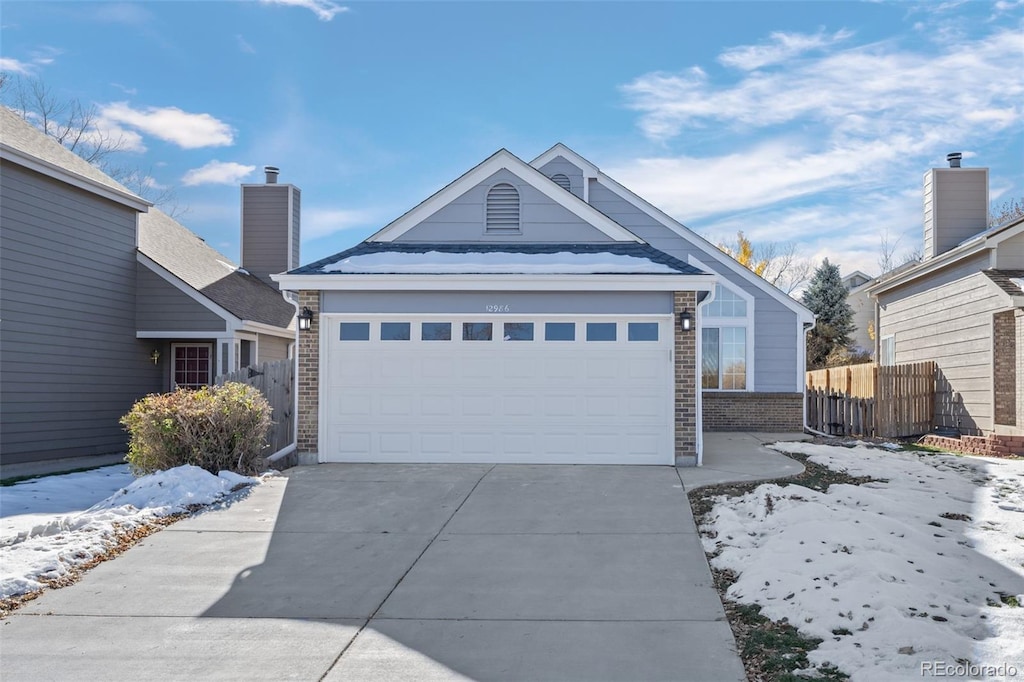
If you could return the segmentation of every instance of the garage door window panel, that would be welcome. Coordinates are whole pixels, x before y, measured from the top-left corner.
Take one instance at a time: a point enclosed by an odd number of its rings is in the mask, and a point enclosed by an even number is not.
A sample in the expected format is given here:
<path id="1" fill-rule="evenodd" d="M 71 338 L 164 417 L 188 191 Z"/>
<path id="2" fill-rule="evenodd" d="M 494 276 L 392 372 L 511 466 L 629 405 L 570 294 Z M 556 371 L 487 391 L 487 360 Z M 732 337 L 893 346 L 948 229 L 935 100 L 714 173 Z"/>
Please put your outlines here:
<path id="1" fill-rule="evenodd" d="M 616 323 L 612 322 L 589 322 L 586 327 L 586 339 L 588 342 L 599 341 L 616 341 Z"/>
<path id="2" fill-rule="evenodd" d="M 411 337 L 411 324 L 408 322 L 382 322 L 380 326 L 380 339 L 383 341 L 408 341 Z"/>
<path id="3" fill-rule="evenodd" d="M 448 341 L 452 340 L 451 329 L 452 326 L 450 322 L 423 322 L 421 325 L 421 340 L 426 341 Z"/>
<path id="4" fill-rule="evenodd" d="M 628 325 L 628 341 L 632 342 L 653 341 L 655 342 L 659 340 L 658 323 L 654 322 L 630 322 Z"/>
<path id="5" fill-rule="evenodd" d="M 493 337 L 493 324 L 489 322 L 465 322 L 463 325 L 463 341 L 490 341 Z"/>
<path id="6" fill-rule="evenodd" d="M 370 327 L 369 322 L 340 322 L 340 341 L 368 341 L 370 337 Z"/>
<path id="7" fill-rule="evenodd" d="M 534 324 L 530 322 L 512 322 L 503 324 L 503 339 L 506 341 L 534 341 Z"/>
<path id="8" fill-rule="evenodd" d="M 575 341 L 575 323 L 569 322 L 549 322 L 545 324 L 545 341 Z"/>

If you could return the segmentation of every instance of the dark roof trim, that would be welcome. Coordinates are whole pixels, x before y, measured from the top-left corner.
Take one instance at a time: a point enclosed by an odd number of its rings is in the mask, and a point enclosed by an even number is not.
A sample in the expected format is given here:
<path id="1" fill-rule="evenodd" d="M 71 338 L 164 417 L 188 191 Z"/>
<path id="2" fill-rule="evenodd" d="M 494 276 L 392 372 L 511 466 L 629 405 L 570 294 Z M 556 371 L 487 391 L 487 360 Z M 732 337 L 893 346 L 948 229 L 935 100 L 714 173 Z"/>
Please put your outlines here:
<path id="1" fill-rule="evenodd" d="M 523 254 L 551 254 L 565 252 L 580 254 L 604 253 L 641 258 L 669 267 L 684 275 L 702 275 L 707 273 L 649 245 L 630 242 L 613 242 L 594 244 L 566 244 L 468 243 L 411 243 L 389 242 L 362 242 L 354 247 L 313 263 L 288 272 L 289 275 L 337 275 L 342 273 L 324 272 L 323 268 L 350 257 L 381 253 L 488 253 L 501 252 Z"/>

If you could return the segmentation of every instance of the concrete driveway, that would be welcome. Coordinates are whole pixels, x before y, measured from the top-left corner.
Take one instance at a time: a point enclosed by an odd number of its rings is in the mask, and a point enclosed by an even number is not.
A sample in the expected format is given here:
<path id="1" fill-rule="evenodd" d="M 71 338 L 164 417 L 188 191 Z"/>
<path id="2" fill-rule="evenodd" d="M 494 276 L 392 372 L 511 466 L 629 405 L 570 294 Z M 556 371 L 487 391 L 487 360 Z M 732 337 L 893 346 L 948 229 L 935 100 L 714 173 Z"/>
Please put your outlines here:
<path id="1" fill-rule="evenodd" d="M 670 467 L 455 465 L 322 465 L 292 469 L 224 510 L 201 514 L 153 535 L 117 559 L 98 566 L 73 587 L 48 592 L 0 624 L 3 680 L 443 680 L 744 680 L 744 673 L 699 541 L 678 471 Z"/>

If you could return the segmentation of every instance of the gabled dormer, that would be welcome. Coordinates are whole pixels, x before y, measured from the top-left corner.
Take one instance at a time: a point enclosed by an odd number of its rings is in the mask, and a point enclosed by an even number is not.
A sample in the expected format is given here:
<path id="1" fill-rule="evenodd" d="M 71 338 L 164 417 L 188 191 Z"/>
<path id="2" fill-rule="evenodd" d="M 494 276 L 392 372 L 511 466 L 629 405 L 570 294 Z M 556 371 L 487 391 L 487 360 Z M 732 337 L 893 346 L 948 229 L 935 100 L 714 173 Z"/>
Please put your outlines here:
<path id="1" fill-rule="evenodd" d="M 455 242 L 563 243 L 644 242 L 640 238 L 586 202 L 586 171 L 564 159 L 556 164 L 560 178 L 554 179 L 507 151 L 502 149 L 369 238 L 370 242 L 407 242 L 430 243 Z"/>

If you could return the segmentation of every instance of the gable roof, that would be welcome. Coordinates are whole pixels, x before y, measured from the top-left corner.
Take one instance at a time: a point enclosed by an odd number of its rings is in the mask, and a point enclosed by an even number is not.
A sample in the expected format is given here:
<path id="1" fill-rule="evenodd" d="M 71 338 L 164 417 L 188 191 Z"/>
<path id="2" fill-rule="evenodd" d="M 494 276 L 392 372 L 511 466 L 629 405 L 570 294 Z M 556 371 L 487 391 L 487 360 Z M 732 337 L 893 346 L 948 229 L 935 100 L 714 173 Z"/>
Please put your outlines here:
<path id="1" fill-rule="evenodd" d="M 907 269 L 897 275 L 884 280 L 870 287 L 869 291 L 873 296 L 890 289 L 941 270 L 964 259 L 994 248 L 1004 241 L 1024 233 L 1024 215 L 996 227 L 986 230 L 966 240 L 959 245 L 937 256 L 915 263 L 913 267 Z"/>
<path id="2" fill-rule="evenodd" d="M 501 149 L 391 223 L 367 238 L 367 242 L 389 242 L 395 240 L 443 207 L 500 170 L 507 170 L 538 191 L 616 241 L 643 243 L 643 240 L 578 197 L 558 186 L 535 168 L 504 149 Z"/>
<path id="3" fill-rule="evenodd" d="M 815 318 L 813 313 L 803 305 L 739 263 L 733 258 L 711 243 L 601 171 L 598 167 L 562 143 L 557 143 L 531 162 L 531 166 L 539 167 L 560 156 L 581 168 L 584 172 L 584 187 L 588 186 L 586 178 L 596 178 L 602 185 L 682 238 L 705 253 L 711 259 L 724 266 L 751 284 L 762 290 L 791 310 L 805 323 L 813 323 Z"/>
<path id="4" fill-rule="evenodd" d="M 146 211 L 152 204 L 134 193 L 23 119 L 7 107 L 0 105 L 0 159 L 13 162 L 45 175 L 88 191 L 142 212 Z"/>
<path id="5" fill-rule="evenodd" d="M 588 244 L 445 243 L 426 244 L 422 243 L 364 242 L 352 248 L 289 272 L 288 275 L 373 274 L 408 274 L 412 272 L 429 274 L 431 265 L 437 265 L 437 274 L 504 274 L 525 274 L 529 272 L 548 274 L 643 274 L 700 275 L 708 274 L 649 245 L 627 242 Z M 353 266 L 350 270 L 343 267 L 346 261 L 357 263 L 359 257 L 376 255 L 397 256 L 389 261 L 385 259 L 374 259 L 372 269 Z M 501 259 L 473 258 L 482 254 L 500 254 Z M 421 256 L 422 267 L 406 256 Z M 530 256 L 556 256 L 560 258 L 535 258 L 531 265 Z"/>
<path id="6" fill-rule="evenodd" d="M 241 320 L 250 321 L 287 329 L 296 310 L 279 292 L 258 278 L 239 268 L 227 258 L 208 245 L 198 236 L 161 211 L 154 209 L 139 216 L 138 243 L 139 251 L 217 305 Z"/>
<path id="7" fill-rule="evenodd" d="M 1010 297 L 1014 306 L 1024 306 L 1024 269 L 1009 270 L 1005 269 L 988 269 L 982 271 L 1001 291 Z"/>

